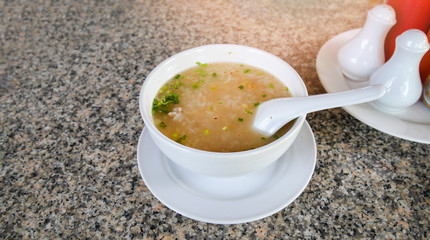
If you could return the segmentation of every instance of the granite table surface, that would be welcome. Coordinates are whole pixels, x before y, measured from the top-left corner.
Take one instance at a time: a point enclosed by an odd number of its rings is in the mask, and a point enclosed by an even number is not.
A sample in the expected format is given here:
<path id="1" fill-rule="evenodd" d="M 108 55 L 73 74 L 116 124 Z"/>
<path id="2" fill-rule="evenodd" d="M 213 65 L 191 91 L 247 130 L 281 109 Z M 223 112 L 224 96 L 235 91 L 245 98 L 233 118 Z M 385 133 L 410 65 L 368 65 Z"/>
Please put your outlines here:
<path id="1" fill-rule="evenodd" d="M 167 208 L 149 190 L 139 174 L 136 154 L 138 139 L 144 125 L 139 113 L 138 98 L 141 86 L 149 72 L 164 59 L 185 49 L 212 43 L 229 43 L 246 45 L 263 49 L 287 61 L 303 78 L 310 94 L 325 93 L 316 71 L 315 62 L 319 50 L 324 43 L 338 34 L 363 25 L 372 1 L 358 0 L 306 0 L 294 1 L 266 0 L 134 1 L 5 1 L 0 1 L 0 47 L 0 238 L 5 239 L 324 239 L 430 239 L 430 186 L 428 170 L 430 166 L 430 146 L 397 138 L 371 128 L 339 108 L 312 113 L 307 116 L 317 144 L 317 161 L 311 180 L 300 196 L 288 206 L 271 216 L 248 223 L 227 225 L 204 223 L 187 218 Z"/>

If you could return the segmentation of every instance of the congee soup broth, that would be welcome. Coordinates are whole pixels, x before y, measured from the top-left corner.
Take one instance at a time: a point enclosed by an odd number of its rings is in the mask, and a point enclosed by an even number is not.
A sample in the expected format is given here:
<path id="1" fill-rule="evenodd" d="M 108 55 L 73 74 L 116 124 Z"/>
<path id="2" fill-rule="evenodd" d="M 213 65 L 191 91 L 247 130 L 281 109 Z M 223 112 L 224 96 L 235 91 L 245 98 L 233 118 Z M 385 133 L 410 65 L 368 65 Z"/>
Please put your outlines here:
<path id="1" fill-rule="evenodd" d="M 236 63 L 214 63 L 208 64 L 196 62 L 196 66 L 176 75 L 161 88 L 153 102 L 152 112 L 155 125 L 165 136 L 183 145 L 198 149 L 217 152 L 233 152 L 253 149 L 268 144 L 285 134 L 291 127 L 292 123 L 287 124 L 273 136 L 266 138 L 252 129 L 253 115 L 258 105 L 263 102 L 274 98 L 287 97 L 291 96 L 288 87 L 269 73 L 255 67 Z"/>

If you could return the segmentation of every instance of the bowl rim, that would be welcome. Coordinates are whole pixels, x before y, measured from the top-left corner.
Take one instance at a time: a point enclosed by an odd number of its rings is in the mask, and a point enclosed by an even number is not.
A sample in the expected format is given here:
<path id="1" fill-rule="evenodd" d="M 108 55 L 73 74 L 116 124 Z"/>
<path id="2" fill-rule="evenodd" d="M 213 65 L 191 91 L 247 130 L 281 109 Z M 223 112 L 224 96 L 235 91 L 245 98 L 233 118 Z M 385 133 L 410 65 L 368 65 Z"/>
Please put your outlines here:
<path id="1" fill-rule="evenodd" d="M 174 141 L 163 134 L 155 127 L 152 120 L 144 109 L 143 96 L 146 87 L 149 83 L 149 79 L 172 60 L 178 56 L 183 55 L 203 49 L 215 47 L 236 48 L 240 48 L 246 51 L 254 51 L 274 59 L 293 71 L 300 81 L 300 84 L 303 88 L 306 97 L 308 94 L 307 88 L 303 80 L 294 68 L 290 66 L 287 62 L 275 55 L 266 51 L 256 48 L 243 45 L 231 44 L 209 44 L 188 49 L 172 55 L 161 62 L 146 76 L 139 93 L 139 106 L 140 114 L 144 122 L 144 127 L 148 128 L 150 135 L 156 134 L 165 140 L 169 144 L 188 152 L 225 156 L 248 155 L 252 155 L 258 152 L 264 151 L 265 152 L 287 140 L 287 137 L 296 131 L 300 130 L 306 118 L 306 114 L 304 114 L 295 119 L 295 122 L 291 128 L 281 137 L 272 142 L 257 148 L 233 152 L 216 152 L 189 147 Z M 267 71 L 266 69 L 260 67 L 262 70 Z"/>

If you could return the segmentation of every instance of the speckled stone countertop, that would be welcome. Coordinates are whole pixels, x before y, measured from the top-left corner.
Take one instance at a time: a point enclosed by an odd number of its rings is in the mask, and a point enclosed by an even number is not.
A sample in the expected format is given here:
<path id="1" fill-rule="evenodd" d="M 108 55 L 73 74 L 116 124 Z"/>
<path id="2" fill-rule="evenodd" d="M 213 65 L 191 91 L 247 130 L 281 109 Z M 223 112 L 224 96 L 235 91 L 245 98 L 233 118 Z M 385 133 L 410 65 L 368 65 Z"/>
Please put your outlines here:
<path id="1" fill-rule="evenodd" d="M 139 173 L 136 157 L 138 138 L 144 126 L 138 107 L 139 90 L 149 72 L 164 59 L 185 49 L 211 43 L 234 43 L 260 48 L 276 55 L 290 63 L 304 79 L 310 94 L 325 93 L 315 70 L 316 56 L 322 45 L 335 35 L 363 25 L 370 4 L 364 0 L 306 0 L 294 1 L 262 0 L 162 1 L 0 1 L 0 8 L 0 221 L 0 239 L 284 239 L 376 238 L 389 239 L 428 239 L 430 234 L 430 184 L 428 170 L 430 166 L 430 146 L 396 138 L 376 130 L 359 121 L 340 108 L 309 114 L 307 119 L 315 135 L 317 146 L 317 162 L 311 181 L 302 194 L 290 205 L 273 215 L 250 223 L 231 225 L 219 225 L 199 222 L 180 215 L 161 204 L 149 191 Z"/>

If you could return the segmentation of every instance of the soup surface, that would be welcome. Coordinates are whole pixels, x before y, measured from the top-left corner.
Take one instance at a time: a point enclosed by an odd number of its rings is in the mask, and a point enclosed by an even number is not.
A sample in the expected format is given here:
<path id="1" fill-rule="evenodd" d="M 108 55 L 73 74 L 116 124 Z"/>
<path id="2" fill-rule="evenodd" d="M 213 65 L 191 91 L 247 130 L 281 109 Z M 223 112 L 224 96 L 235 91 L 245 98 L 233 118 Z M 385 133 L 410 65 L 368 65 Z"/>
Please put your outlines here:
<path id="1" fill-rule="evenodd" d="M 178 74 L 166 83 L 159 91 L 153 103 L 152 113 L 155 125 L 167 137 L 184 145 L 198 149 L 217 152 L 233 152 L 253 149 L 272 142 L 287 132 L 293 123 L 287 124 L 273 136 L 266 138 L 252 129 L 253 115 L 259 103 L 275 98 L 292 96 L 287 87 L 272 75 L 260 69 L 250 66 L 234 63 L 219 63 L 203 64 L 198 62 L 195 67 Z"/>

